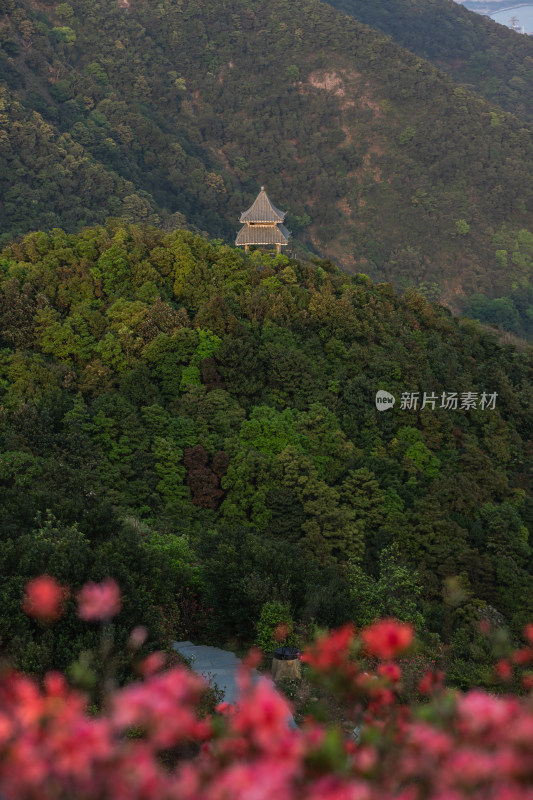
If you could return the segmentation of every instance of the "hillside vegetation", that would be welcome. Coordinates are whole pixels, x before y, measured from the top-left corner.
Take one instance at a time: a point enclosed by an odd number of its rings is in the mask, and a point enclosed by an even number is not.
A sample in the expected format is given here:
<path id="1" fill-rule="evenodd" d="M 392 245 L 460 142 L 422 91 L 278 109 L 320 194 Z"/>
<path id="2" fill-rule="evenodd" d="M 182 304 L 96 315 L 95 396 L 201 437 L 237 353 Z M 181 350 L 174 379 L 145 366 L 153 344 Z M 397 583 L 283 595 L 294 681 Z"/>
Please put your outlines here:
<path id="1" fill-rule="evenodd" d="M 478 293 L 493 297 L 519 293 L 511 307 L 512 329 L 529 335 L 531 324 L 531 274 L 533 267 L 533 151 L 530 130 L 514 117 L 474 96 L 423 60 L 394 44 L 390 39 L 316 0 L 272 0 L 250 3 L 240 0 L 165 0 L 156 7 L 141 2 L 97 4 L 82 0 L 58 4 L 29 4 L 8 0 L 0 29 L 2 74 L 0 132 L 0 218 L 4 243 L 31 229 L 62 227 L 72 231 L 110 217 L 161 224 L 169 229 L 185 225 L 232 242 L 239 213 L 254 197 L 259 183 L 264 183 L 277 205 L 289 211 L 288 223 L 299 246 L 334 259 L 347 270 L 368 272 L 373 278 L 390 280 L 401 290 L 412 284 L 456 307 L 463 296 Z"/>
<path id="2" fill-rule="evenodd" d="M 470 652 L 480 612 L 502 615 L 516 633 L 533 615 L 532 500 L 533 378 L 531 351 L 504 347 L 472 321 L 455 319 L 411 290 L 400 300 L 389 284 L 373 285 L 366 276 L 346 277 L 328 261 L 308 264 L 257 252 L 248 255 L 190 233 L 116 224 L 71 234 L 58 230 L 31 234 L 1 252 L 0 409 L 0 569 L 4 577 L 0 634 L 21 664 L 34 669 L 63 664 L 82 635 L 73 621 L 62 621 L 56 639 L 33 627 L 20 611 L 20 592 L 28 576 L 47 571 L 75 588 L 89 576 L 113 574 L 125 589 L 129 615 L 153 619 L 153 604 L 164 605 L 182 635 L 252 638 L 262 607 L 272 600 L 289 604 L 295 620 L 330 625 L 392 613 L 414 621 L 434 639 L 456 648 L 452 676 L 460 683 L 482 679 L 483 647 Z M 495 409 L 440 409 L 442 392 L 498 393 Z M 436 393 L 436 409 L 400 409 L 402 392 Z M 373 399 L 378 388 L 395 394 L 395 409 L 378 413 Z"/>
<path id="3" fill-rule="evenodd" d="M 444 70 L 457 82 L 464 84 L 485 98 L 529 122 L 533 121 L 533 42 L 530 37 L 518 34 L 486 17 L 473 12 L 451 0 L 325 0 L 331 5 L 364 23 L 389 35 L 399 44 Z M 494 4 L 494 11 L 504 4 Z"/>

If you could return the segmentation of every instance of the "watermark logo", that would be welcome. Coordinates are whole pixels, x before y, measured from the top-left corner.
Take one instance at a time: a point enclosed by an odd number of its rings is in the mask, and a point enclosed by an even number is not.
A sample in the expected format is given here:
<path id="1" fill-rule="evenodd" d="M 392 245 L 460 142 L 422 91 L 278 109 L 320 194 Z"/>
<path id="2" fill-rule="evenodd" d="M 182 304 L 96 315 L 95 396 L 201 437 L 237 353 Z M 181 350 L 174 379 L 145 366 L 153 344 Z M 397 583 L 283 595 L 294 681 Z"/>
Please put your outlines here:
<path id="1" fill-rule="evenodd" d="M 472 410 L 495 410 L 496 405 L 497 393 L 477 392 L 468 391 L 460 393 L 456 392 L 443 392 L 439 395 L 433 392 L 403 392 L 401 396 L 400 405 L 400 410 L 432 409 L 439 408 L 449 410 L 471 411 Z"/>
<path id="2" fill-rule="evenodd" d="M 393 408 L 395 402 L 395 397 L 391 394 L 383 390 L 379 390 L 376 394 L 375 400 L 376 408 L 380 411 L 387 410 Z"/>
<path id="3" fill-rule="evenodd" d="M 481 410 L 486 411 L 495 410 L 498 394 L 483 392 L 445 392 L 438 394 L 431 392 L 402 392 L 399 405 L 400 410 L 408 410 L 439 409 L 463 411 Z M 376 407 L 380 412 L 394 407 L 396 401 L 394 396 L 386 391 L 380 390 L 376 393 L 375 400 Z"/>

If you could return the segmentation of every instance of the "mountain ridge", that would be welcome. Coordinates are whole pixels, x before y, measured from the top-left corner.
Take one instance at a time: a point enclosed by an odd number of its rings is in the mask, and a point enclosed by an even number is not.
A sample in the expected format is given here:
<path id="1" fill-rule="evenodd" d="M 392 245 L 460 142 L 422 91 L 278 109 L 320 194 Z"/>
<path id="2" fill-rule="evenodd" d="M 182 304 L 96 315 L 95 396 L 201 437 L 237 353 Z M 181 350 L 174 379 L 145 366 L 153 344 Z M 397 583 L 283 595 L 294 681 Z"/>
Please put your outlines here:
<path id="1" fill-rule="evenodd" d="M 456 84 L 436 68 L 371 29 L 319 2 L 300 0 L 295 20 L 295 5 L 282 0 L 263 2 L 161 2 L 156 13 L 142 3 L 96 7 L 83 0 L 70 3 L 40 5 L 38 14 L 22 3 L 5 16 L 2 31 L 4 69 L 15 105 L 7 116 L 1 172 L 4 226 L 13 225 L 20 234 L 27 228 L 60 225 L 64 215 L 71 229 L 112 216 L 179 227 L 186 220 L 196 228 L 233 242 L 239 216 L 263 182 L 276 203 L 289 210 L 288 224 L 298 243 L 335 259 L 347 269 L 367 272 L 377 280 L 392 280 L 400 289 L 414 283 L 438 296 L 463 288 L 465 293 L 509 294 L 515 286 L 526 292 L 533 270 L 530 240 L 519 233 L 532 229 L 533 146 L 529 127 Z M 44 114 L 44 130 L 32 168 L 32 113 Z"/>
<path id="2" fill-rule="evenodd" d="M 529 122 L 533 121 L 533 91 L 531 84 L 533 65 L 533 43 L 530 37 L 519 34 L 451 0 L 323 0 L 328 4 L 392 37 L 399 44 L 447 72 L 456 82 L 469 86 L 480 95 Z"/>

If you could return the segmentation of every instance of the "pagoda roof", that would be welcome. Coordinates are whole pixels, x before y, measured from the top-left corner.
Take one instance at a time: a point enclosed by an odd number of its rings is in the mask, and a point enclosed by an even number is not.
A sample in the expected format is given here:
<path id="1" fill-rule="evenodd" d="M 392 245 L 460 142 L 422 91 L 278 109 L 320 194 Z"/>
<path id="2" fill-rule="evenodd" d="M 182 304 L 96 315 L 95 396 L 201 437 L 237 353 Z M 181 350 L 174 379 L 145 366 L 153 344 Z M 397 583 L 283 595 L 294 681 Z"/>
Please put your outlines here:
<path id="1" fill-rule="evenodd" d="M 237 235 L 236 244 L 238 246 L 249 244 L 252 245 L 270 245 L 274 244 L 287 245 L 291 234 L 283 224 L 271 225 L 265 225 L 255 224 L 253 225 L 244 225 Z"/>
<path id="2" fill-rule="evenodd" d="M 286 213 L 281 211 L 274 206 L 265 191 L 263 186 L 256 199 L 250 208 L 242 213 L 240 219 L 241 223 L 247 222 L 256 223 L 275 223 L 284 221 Z"/>

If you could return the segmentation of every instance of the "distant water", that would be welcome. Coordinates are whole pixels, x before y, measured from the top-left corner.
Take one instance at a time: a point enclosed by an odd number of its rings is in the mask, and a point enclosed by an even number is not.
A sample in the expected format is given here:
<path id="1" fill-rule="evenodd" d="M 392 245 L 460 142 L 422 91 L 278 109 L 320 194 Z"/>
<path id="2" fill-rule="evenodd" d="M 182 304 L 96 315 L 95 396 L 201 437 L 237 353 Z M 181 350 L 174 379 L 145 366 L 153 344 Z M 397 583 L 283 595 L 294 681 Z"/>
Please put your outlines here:
<path id="1" fill-rule="evenodd" d="M 525 6 L 513 7 L 495 12 L 489 15 L 491 18 L 501 24 L 511 27 L 510 21 L 512 17 L 516 17 L 518 21 L 518 25 L 525 30 L 526 34 L 533 32 L 533 5 L 523 5 Z"/>

